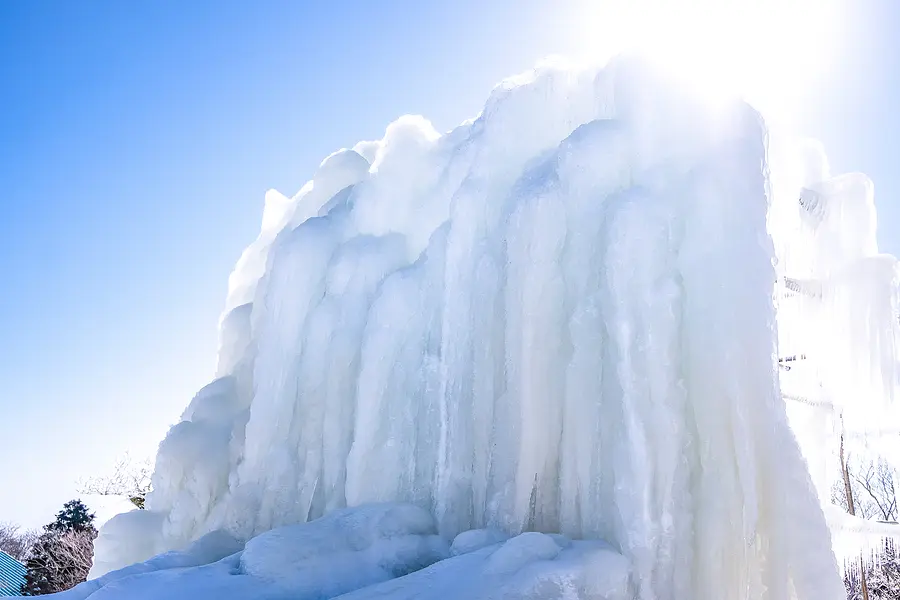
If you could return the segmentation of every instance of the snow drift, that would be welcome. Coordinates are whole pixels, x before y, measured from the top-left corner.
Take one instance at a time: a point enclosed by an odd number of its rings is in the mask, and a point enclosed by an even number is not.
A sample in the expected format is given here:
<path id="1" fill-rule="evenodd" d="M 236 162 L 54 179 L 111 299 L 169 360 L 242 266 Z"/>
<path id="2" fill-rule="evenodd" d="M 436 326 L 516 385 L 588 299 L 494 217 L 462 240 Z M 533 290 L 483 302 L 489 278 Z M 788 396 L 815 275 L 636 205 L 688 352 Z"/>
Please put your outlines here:
<path id="1" fill-rule="evenodd" d="M 223 577 L 232 572 L 272 581 L 306 555 L 289 539 L 303 539 L 323 514 L 357 519 L 343 508 L 397 501 L 418 507 L 440 537 L 415 543 L 416 569 L 438 559 L 440 541 L 486 527 L 488 547 L 443 560 L 426 570 L 352 594 L 352 598 L 490 597 L 515 556 L 542 560 L 533 597 L 674 599 L 838 599 L 845 595 L 818 495 L 824 479 L 813 479 L 790 427 L 780 390 L 776 345 L 801 347 L 832 392 L 862 386 L 875 403 L 885 401 L 896 382 L 896 262 L 876 254 L 871 186 L 865 178 L 831 179 L 823 156 L 789 142 L 775 148 L 760 115 L 743 102 L 712 102 L 696 97 L 641 62 L 619 60 L 598 71 L 549 63 L 497 86 L 478 117 L 441 136 L 421 117 L 405 117 L 390 125 L 382 139 L 331 155 L 295 197 L 268 192 L 260 236 L 242 255 L 230 279 L 215 381 L 200 391 L 159 449 L 148 511 L 117 516 L 100 533 L 93 578 L 221 530 L 249 544 L 243 554 L 177 577 Z M 827 443 L 820 422 L 803 413 L 798 430 L 810 462 Z M 499 539 L 524 532 L 563 534 L 565 538 L 528 533 L 500 559 Z M 314 547 L 351 543 L 321 526 Z M 255 563 L 251 551 L 280 539 L 285 543 Z M 322 575 L 312 566 L 291 583 L 299 588 Z M 803 308 L 781 303 L 786 290 L 799 290 Z M 464 534 L 460 548 L 478 548 L 479 534 Z M 422 588 L 437 579 L 449 586 L 444 595 Z M 321 584 L 320 598 L 347 590 Z M 352 567 L 346 578 L 380 573 Z"/>
<path id="2" fill-rule="evenodd" d="M 439 598 L 547 600 L 559 599 L 628 600 L 628 561 L 602 541 L 572 541 L 563 536 L 527 533 L 511 539 L 494 530 L 474 530 L 460 534 L 450 547 L 437 533 L 433 517 L 421 507 L 399 504 L 372 504 L 337 511 L 308 523 L 277 528 L 253 538 L 243 549 L 234 547 L 235 541 L 222 532 L 208 534 L 185 550 L 167 553 L 91 580 L 58 595 L 59 600 L 144 600 L 164 598 L 214 598 L 218 600 L 318 600 L 324 598 Z"/>

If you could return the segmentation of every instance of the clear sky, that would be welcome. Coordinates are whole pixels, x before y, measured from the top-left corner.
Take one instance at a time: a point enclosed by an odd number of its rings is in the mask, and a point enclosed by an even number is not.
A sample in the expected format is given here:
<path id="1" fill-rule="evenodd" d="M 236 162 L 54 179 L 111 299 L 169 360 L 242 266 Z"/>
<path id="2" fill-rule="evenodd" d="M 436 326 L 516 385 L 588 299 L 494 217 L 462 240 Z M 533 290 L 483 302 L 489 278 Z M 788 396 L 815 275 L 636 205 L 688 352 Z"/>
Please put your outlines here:
<path id="1" fill-rule="evenodd" d="M 153 2 L 35 0 L 0 2 L 0 366 L 0 519 L 36 526 L 48 520 L 73 493 L 74 479 L 102 471 L 121 453 L 149 454 L 198 388 L 210 379 L 214 365 L 217 319 L 225 297 L 227 277 L 240 252 L 256 236 L 266 189 L 295 193 L 326 154 L 362 139 L 379 138 L 388 122 L 405 113 L 423 114 L 444 130 L 477 113 L 494 83 L 550 54 L 580 54 L 589 46 L 584 37 L 611 24 L 588 22 L 590 0 L 435 0 L 237 2 L 160 0 Z M 799 129 L 824 141 L 836 171 L 862 170 L 875 180 L 882 249 L 900 255 L 900 175 L 896 168 L 900 143 L 900 44 L 893 30 L 900 19 L 900 5 L 892 0 L 860 0 L 840 18 L 833 42 L 838 51 L 822 76 L 809 84 L 794 114 Z"/>

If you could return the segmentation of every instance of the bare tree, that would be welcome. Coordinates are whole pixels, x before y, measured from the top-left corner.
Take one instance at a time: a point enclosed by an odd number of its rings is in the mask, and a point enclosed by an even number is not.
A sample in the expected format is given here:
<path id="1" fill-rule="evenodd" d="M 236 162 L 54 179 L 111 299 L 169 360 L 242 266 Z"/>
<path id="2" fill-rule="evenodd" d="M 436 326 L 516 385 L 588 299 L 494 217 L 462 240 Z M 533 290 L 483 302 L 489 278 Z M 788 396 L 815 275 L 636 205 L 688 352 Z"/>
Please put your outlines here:
<path id="1" fill-rule="evenodd" d="M 854 473 L 855 485 L 858 491 L 854 492 L 860 504 L 866 506 L 867 518 L 896 523 L 898 514 L 897 499 L 895 484 L 894 471 L 887 462 L 880 458 L 876 461 L 871 461 L 859 465 Z"/>
<path id="2" fill-rule="evenodd" d="M 15 523 L 0 523 L 0 550 L 19 561 L 22 562 L 26 559 L 32 547 L 40 535 L 38 531 L 30 530 L 24 530 Z"/>
<path id="3" fill-rule="evenodd" d="M 27 562 L 28 572 L 22 591 L 23 595 L 30 596 L 50 594 L 67 590 L 85 581 L 92 565 L 93 551 L 93 541 L 97 534 L 93 527 L 81 530 L 71 530 L 60 532 L 48 531 L 41 536 Z"/>
<path id="4" fill-rule="evenodd" d="M 845 583 L 848 594 L 848 600 L 863 600 L 864 596 L 862 585 L 863 578 L 867 581 L 868 595 L 872 600 L 900 600 L 900 555 L 897 548 L 892 540 L 884 540 L 880 547 L 876 549 L 871 559 L 857 564 L 850 565 L 845 574 Z"/>
<path id="5" fill-rule="evenodd" d="M 898 505 L 895 485 L 896 473 L 889 463 L 879 457 L 874 459 L 844 453 L 842 444 L 841 455 L 842 476 L 832 489 L 832 502 L 842 507 L 850 513 L 862 518 L 887 522 L 896 522 L 898 518 Z M 900 557 L 893 542 L 887 539 L 881 548 L 876 548 L 872 557 L 860 557 L 860 562 L 849 565 L 845 573 L 845 582 L 848 593 L 848 600 L 900 600 Z"/>
<path id="6" fill-rule="evenodd" d="M 93 541 L 96 536 L 95 531 L 68 531 L 58 536 L 55 541 L 56 551 L 50 554 L 47 566 L 54 574 L 54 580 L 58 582 L 61 589 L 68 589 L 86 580 L 92 565 L 93 551 Z"/>
<path id="7" fill-rule="evenodd" d="M 92 565 L 93 541 L 97 535 L 97 531 L 93 524 L 94 516 L 81 500 L 73 500 L 64 504 L 63 509 L 57 513 L 56 519 L 47 525 L 33 546 L 25 563 L 26 570 L 25 579 L 21 589 L 22 596 L 32 596 L 50 594 L 66 590 L 85 580 Z"/>
<path id="8" fill-rule="evenodd" d="M 849 478 L 849 483 L 856 515 L 862 518 L 887 522 L 897 522 L 899 515 L 895 471 L 885 460 L 878 458 L 873 460 L 858 457 L 848 453 L 846 459 L 846 467 Z M 849 506 L 847 499 L 847 488 L 843 479 L 832 488 L 832 502 L 847 510 Z"/>
<path id="9" fill-rule="evenodd" d="M 90 478 L 78 482 L 77 487 L 78 492 L 84 494 L 110 495 L 125 496 L 137 507 L 143 509 L 147 495 L 151 490 L 151 482 L 152 468 L 149 460 L 135 460 L 127 453 L 118 459 L 110 473 L 103 476 Z"/>

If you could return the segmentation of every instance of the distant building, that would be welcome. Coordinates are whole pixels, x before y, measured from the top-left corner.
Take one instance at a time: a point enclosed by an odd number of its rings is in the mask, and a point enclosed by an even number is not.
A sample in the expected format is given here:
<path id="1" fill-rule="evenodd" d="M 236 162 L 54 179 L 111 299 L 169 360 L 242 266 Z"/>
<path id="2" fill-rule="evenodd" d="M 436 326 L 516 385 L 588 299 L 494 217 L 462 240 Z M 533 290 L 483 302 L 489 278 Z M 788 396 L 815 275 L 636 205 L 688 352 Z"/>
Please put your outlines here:
<path id="1" fill-rule="evenodd" d="M 21 596 L 21 586 L 25 583 L 26 567 L 21 563 L 0 550 L 0 597 Z"/>

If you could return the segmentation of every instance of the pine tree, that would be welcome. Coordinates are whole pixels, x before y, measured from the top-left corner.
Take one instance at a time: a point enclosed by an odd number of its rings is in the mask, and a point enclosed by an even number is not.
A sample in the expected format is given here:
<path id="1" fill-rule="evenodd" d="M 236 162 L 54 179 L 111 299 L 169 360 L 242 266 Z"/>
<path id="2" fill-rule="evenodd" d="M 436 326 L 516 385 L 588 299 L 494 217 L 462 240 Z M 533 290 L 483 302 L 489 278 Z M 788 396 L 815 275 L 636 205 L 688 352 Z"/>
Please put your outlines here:
<path id="1" fill-rule="evenodd" d="M 51 531 L 55 531 L 59 532 L 72 531 L 82 532 L 94 529 L 93 524 L 95 514 L 90 513 L 86 505 L 79 500 L 73 500 L 64 504 L 63 510 L 57 513 L 56 520 L 45 528 Z"/>
<path id="2" fill-rule="evenodd" d="M 64 591 L 85 580 L 91 565 L 92 551 L 92 543 L 97 534 L 92 522 L 95 517 L 81 501 L 75 500 L 66 503 L 53 522 L 44 527 L 44 532 L 33 546 L 26 564 L 26 580 L 21 590 L 23 596 L 34 596 Z"/>

